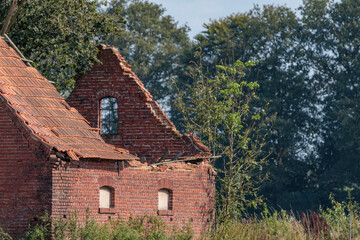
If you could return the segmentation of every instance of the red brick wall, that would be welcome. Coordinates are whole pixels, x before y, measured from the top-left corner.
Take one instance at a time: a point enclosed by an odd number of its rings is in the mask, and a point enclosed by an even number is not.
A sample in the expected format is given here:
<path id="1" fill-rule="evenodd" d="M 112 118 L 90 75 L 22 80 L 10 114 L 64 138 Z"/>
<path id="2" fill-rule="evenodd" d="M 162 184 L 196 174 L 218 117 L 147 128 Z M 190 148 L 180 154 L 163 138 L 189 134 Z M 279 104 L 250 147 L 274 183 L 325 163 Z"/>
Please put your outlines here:
<path id="1" fill-rule="evenodd" d="M 130 69 L 124 60 L 116 50 L 110 47 L 102 46 L 99 54 L 99 58 L 102 63 L 95 66 L 76 81 L 76 86 L 67 101 L 71 106 L 76 108 L 90 123 L 92 127 L 99 128 L 99 108 L 100 100 L 105 97 L 115 97 L 118 101 L 118 135 L 103 135 L 104 140 L 111 144 L 128 149 L 131 154 L 135 154 L 149 162 L 153 162 L 165 154 L 166 150 L 170 152 L 168 158 L 173 157 L 182 151 L 186 151 L 184 155 L 196 155 L 194 153 L 182 139 L 182 135 L 178 132 L 170 121 L 165 115 L 138 78 Z"/>
<path id="2" fill-rule="evenodd" d="M 53 171 L 54 180 L 53 189 L 53 216 L 58 217 L 69 217 L 71 213 L 76 210 L 80 219 L 84 219 L 87 207 L 91 212 L 91 216 L 102 222 L 106 221 L 110 217 L 117 220 L 118 214 L 125 220 L 131 216 L 158 215 L 158 190 L 165 188 L 169 188 L 172 192 L 173 210 L 165 213 L 172 216 L 161 216 L 164 221 L 170 225 L 176 224 L 181 227 L 184 222 L 193 221 L 192 226 L 198 236 L 205 228 L 212 217 L 212 213 L 214 196 L 214 179 L 210 165 L 191 165 L 183 163 L 167 167 L 127 167 L 128 164 L 120 162 L 118 166 L 114 161 L 83 161 L 79 162 L 74 162 L 68 166 L 59 167 L 59 169 Z M 109 186 L 113 188 L 115 193 L 115 206 L 112 214 L 106 213 L 99 213 L 99 188 L 103 186 Z"/>
<path id="3" fill-rule="evenodd" d="M 28 226 L 30 220 L 39 215 L 43 215 L 46 209 L 50 213 L 51 183 L 51 172 L 49 164 L 41 158 L 35 157 L 34 150 L 41 154 L 40 148 L 36 149 L 37 147 L 31 144 L 25 139 L 25 135 L 18 129 L 22 127 L 16 122 L 11 121 L 12 115 L 0 98 L 0 226 L 6 232 L 15 237 L 20 237 L 25 231 Z"/>

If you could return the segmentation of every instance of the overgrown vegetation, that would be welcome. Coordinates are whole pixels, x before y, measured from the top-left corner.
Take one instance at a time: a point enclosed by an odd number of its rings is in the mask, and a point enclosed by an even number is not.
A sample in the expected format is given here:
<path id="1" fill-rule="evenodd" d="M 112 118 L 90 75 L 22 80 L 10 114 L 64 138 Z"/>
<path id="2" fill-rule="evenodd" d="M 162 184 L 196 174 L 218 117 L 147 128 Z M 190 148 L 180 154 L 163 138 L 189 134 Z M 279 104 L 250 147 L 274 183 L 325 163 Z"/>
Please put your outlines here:
<path id="1" fill-rule="evenodd" d="M 337 202 L 331 194 L 330 199 L 332 206 L 328 208 L 319 210 L 318 213 L 314 212 L 290 214 L 283 210 L 270 212 L 266 209 L 259 215 L 250 216 L 239 221 L 230 221 L 223 223 L 216 228 L 212 230 L 201 239 L 208 240 L 232 239 L 236 240 L 259 239 L 271 239 L 275 240 L 282 239 L 306 240 L 313 239 L 321 239 L 336 240 L 349 239 L 350 233 L 350 213 L 351 215 L 351 233 L 352 239 L 360 239 L 360 224 L 359 205 L 355 202 L 351 201 Z"/>
<path id="2" fill-rule="evenodd" d="M 102 224 L 93 219 L 88 212 L 84 224 L 80 224 L 76 213 L 73 213 L 68 219 L 58 218 L 60 219 L 55 219 L 46 214 L 40 217 L 38 222 L 36 225 L 30 226 L 26 234 L 25 240 L 47 240 L 51 236 L 53 236 L 54 240 L 81 240 L 85 239 L 92 240 L 153 240 L 171 240 L 188 240 L 192 239 L 193 235 L 190 225 L 185 225 L 181 228 L 175 227 L 167 227 L 162 220 L 155 216 L 148 216 L 131 218 L 127 221 L 122 220 L 120 217 L 115 220 L 110 220 Z M 3 238 L 0 231 L 0 240 L 11 240 L 11 238 Z"/>
<path id="3" fill-rule="evenodd" d="M 195 65 L 191 72 L 193 83 L 184 91 L 178 91 L 177 105 L 185 120 L 186 131 L 196 134 L 217 158 L 212 162 L 218 174 L 217 183 L 217 218 L 219 222 L 225 222 L 230 219 L 236 219 L 242 216 L 245 210 L 251 207 L 255 208 L 262 202 L 262 198 L 257 194 L 258 186 L 266 176 L 262 170 L 267 161 L 268 153 L 263 151 L 268 139 L 272 123 L 275 119 L 266 115 L 266 106 L 253 104 L 257 97 L 256 91 L 259 86 L 257 82 L 245 81 L 245 71 L 255 65 L 255 60 L 244 63 L 238 60 L 232 65 L 218 65 L 216 76 L 207 76 L 203 71 L 202 65 Z"/>
<path id="4" fill-rule="evenodd" d="M 257 6 L 247 12 L 237 13 L 214 20 L 204 25 L 204 30 L 195 37 L 196 41 L 190 61 L 200 62 L 195 49 L 202 48 L 203 64 L 208 68 L 207 72 L 213 76 L 217 73 L 216 66 L 221 63 L 232 64 L 238 59 L 244 62 L 255 59 L 259 62 L 247 76 L 247 81 L 256 82 L 260 85 L 257 93 L 259 102 L 270 102 L 267 114 L 278 114 L 273 128 L 274 132 L 268 146 L 272 148 L 271 161 L 269 166 L 270 178 L 262 184 L 260 193 L 267 199 L 268 205 L 274 208 L 292 209 L 303 211 L 310 209 L 316 210 L 320 204 L 329 206 L 328 194 L 333 193 L 340 200 L 346 199 L 348 189 L 353 188 L 353 197 L 360 199 L 360 181 L 358 177 L 360 149 L 358 137 L 360 133 L 359 123 L 360 117 L 359 107 L 360 45 L 360 0 L 305 0 L 298 12 L 284 6 L 271 5 Z M 184 82 L 192 82 L 185 78 Z"/>
<path id="5" fill-rule="evenodd" d="M 248 216 L 240 219 L 232 219 L 218 224 L 216 228 L 212 228 L 201 236 L 201 240 L 223 240 L 227 239 L 238 240 L 249 240 L 260 239 L 277 240 L 281 239 L 308 240 L 312 239 L 317 240 L 323 239 L 330 240 L 344 240 L 349 239 L 350 229 L 350 212 L 351 214 L 351 233 L 352 239 L 360 239 L 360 208 L 357 202 L 351 201 L 338 202 L 330 195 L 331 207 L 324 209 L 320 208 L 317 212 L 299 213 L 288 213 L 284 210 L 280 211 L 270 211 L 266 208 L 261 214 Z M 88 215 L 84 224 L 80 225 L 75 213 L 69 219 L 53 219 L 47 215 L 40 217 L 38 224 L 30 227 L 26 234 L 25 240 L 47 240 L 52 233 L 55 240 L 63 240 L 67 239 L 76 240 L 90 239 L 109 240 L 186 240 L 194 239 L 190 224 L 180 228 L 169 228 L 158 218 L 154 216 L 148 216 L 133 218 L 126 222 L 120 219 L 110 220 L 102 225 L 98 223 Z M 12 240 L 12 238 L 0 229 L 0 240 Z M 51 232 L 50 223 L 54 224 Z"/>

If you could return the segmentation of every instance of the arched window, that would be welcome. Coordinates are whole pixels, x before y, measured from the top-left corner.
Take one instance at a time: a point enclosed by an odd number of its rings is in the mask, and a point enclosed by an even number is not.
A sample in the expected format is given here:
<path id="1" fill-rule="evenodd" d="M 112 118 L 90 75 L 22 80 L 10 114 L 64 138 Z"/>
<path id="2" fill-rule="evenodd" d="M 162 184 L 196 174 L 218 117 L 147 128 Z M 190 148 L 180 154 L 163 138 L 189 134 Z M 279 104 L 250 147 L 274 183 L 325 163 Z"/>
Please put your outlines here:
<path id="1" fill-rule="evenodd" d="M 160 189 L 158 192 L 158 210 L 171 210 L 172 208 L 171 194 L 170 190 L 166 189 Z"/>
<path id="2" fill-rule="evenodd" d="M 113 191 L 110 187 L 104 186 L 105 187 L 101 187 L 99 193 L 99 207 L 102 208 L 109 208 L 113 207 Z"/>
<path id="3" fill-rule="evenodd" d="M 118 132 L 118 103 L 116 98 L 112 97 L 107 97 L 102 99 L 101 99 L 100 103 L 101 109 L 100 108 L 101 116 L 101 133 L 104 134 L 117 134 Z"/>

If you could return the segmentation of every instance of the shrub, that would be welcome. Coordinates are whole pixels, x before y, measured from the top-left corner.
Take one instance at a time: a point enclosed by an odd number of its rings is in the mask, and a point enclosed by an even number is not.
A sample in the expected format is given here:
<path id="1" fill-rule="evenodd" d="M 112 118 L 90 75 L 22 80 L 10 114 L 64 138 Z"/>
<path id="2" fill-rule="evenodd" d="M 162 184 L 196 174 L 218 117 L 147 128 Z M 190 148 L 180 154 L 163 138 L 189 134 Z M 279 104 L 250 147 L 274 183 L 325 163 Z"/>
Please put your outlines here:
<path id="1" fill-rule="evenodd" d="M 330 199 L 332 206 L 324 210 L 320 207 L 320 211 L 322 215 L 326 220 L 329 225 L 329 234 L 331 239 L 349 239 L 350 219 L 350 213 L 351 215 L 351 233 L 353 238 L 356 239 L 360 238 L 360 233 L 359 206 L 357 202 L 351 200 L 351 197 L 349 193 L 349 202 L 338 202 L 334 199 L 333 195 L 330 195 Z"/>
<path id="2" fill-rule="evenodd" d="M 219 225 L 209 233 L 203 237 L 203 239 L 212 240 L 228 239 L 241 240 L 266 239 L 270 240 L 272 239 L 276 240 L 281 239 L 295 239 L 304 240 L 308 239 L 303 227 L 299 221 L 292 215 L 288 214 L 284 211 L 278 212 L 274 211 L 271 215 L 266 209 L 263 214 L 259 217 L 254 216 L 243 219 L 239 221 L 230 221 L 224 222 Z"/>

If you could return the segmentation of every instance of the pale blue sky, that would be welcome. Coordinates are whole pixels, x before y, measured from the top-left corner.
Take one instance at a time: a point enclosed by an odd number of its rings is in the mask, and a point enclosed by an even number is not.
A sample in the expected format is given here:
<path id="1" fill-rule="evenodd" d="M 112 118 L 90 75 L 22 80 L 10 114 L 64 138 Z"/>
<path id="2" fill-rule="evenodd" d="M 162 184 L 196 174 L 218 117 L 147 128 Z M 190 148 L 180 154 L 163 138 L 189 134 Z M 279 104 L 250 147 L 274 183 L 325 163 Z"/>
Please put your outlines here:
<path id="1" fill-rule="evenodd" d="M 167 10 L 166 14 L 173 16 L 176 21 L 181 25 L 187 24 L 191 28 L 190 37 L 192 37 L 203 30 L 202 26 L 204 22 L 205 23 L 209 22 L 209 19 L 216 19 L 227 16 L 233 13 L 245 12 L 253 8 L 254 4 L 257 4 L 261 6 L 265 4 L 286 5 L 286 6 L 294 9 L 300 6 L 303 0 L 149 0 L 150 2 L 154 2 L 163 6 Z"/>

